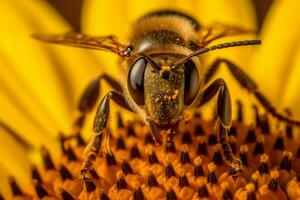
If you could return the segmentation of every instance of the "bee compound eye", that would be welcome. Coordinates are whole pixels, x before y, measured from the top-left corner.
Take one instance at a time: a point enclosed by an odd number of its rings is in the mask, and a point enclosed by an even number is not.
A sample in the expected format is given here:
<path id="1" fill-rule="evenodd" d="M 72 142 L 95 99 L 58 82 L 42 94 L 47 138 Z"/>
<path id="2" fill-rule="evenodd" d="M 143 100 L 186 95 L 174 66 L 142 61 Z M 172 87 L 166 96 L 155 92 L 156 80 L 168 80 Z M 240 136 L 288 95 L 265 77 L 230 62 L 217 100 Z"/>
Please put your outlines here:
<path id="1" fill-rule="evenodd" d="M 199 72 L 195 63 L 191 60 L 188 60 L 184 65 L 185 79 L 185 83 L 184 88 L 185 86 L 184 95 L 184 101 L 185 105 L 190 105 L 194 100 L 198 93 L 198 92 L 200 85 L 200 79 Z"/>
<path id="2" fill-rule="evenodd" d="M 135 61 L 130 70 L 128 76 L 128 87 L 130 95 L 133 99 L 138 105 L 144 105 L 144 78 L 146 67 L 148 63 L 146 59 L 144 58 L 140 58 L 136 61 Z"/>

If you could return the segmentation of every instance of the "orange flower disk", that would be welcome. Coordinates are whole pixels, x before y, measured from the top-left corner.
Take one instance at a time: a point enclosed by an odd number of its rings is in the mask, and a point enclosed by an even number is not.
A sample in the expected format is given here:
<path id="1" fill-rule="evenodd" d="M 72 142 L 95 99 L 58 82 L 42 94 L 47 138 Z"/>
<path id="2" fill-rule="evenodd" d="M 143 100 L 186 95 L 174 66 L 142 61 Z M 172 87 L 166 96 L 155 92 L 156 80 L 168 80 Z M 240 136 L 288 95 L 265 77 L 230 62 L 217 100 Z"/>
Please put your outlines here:
<path id="1" fill-rule="evenodd" d="M 125 125 L 120 118 L 116 134 L 119 136 L 112 139 L 112 155 L 102 152 L 97 157 L 90 174 L 91 180 L 79 180 L 80 170 L 84 157 L 83 151 L 86 144 L 79 134 L 76 140 L 76 144 L 61 137 L 61 145 L 63 154 L 60 160 L 53 162 L 49 153 L 46 148 L 41 149 L 45 169 L 38 169 L 32 166 L 32 183 L 25 189 L 20 189 L 13 177 L 9 180 L 12 192 L 12 199 L 54 199 L 61 198 L 65 200 L 74 199 L 133 199 L 137 200 L 144 199 L 200 199 L 204 198 L 213 199 L 269 199 L 296 199 L 300 197 L 300 175 L 300 151 L 298 142 L 293 139 L 293 128 L 287 124 L 285 131 L 275 134 L 270 132 L 270 124 L 266 115 L 262 115 L 256 119 L 256 126 L 247 126 L 240 120 L 244 117 L 239 116 L 239 120 L 235 121 L 229 132 L 230 143 L 234 153 L 240 158 L 244 166 L 244 171 L 238 174 L 225 163 L 214 127 L 215 122 L 204 120 L 197 111 L 190 120 L 181 123 L 173 144 L 169 146 L 159 146 L 155 145 L 148 128 L 141 121 L 131 121 Z"/>

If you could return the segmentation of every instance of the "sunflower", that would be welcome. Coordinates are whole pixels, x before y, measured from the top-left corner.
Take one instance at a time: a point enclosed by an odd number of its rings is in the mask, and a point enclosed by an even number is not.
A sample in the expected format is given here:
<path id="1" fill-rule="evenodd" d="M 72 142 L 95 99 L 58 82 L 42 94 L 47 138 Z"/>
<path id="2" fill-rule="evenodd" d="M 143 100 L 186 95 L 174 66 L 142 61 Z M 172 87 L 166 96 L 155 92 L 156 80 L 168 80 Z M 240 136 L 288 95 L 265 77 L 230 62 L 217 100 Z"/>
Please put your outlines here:
<path id="1" fill-rule="evenodd" d="M 76 103 L 86 85 L 95 77 L 105 71 L 114 77 L 118 77 L 119 69 L 114 55 L 109 54 L 43 44 L 34 40 L 29 36 L 33 33 L 59 33 L 69 31 L 71 27 L 47 2 L 40 0 L 30 1 L 3 1 L 0 7 L 0 11 L 2 18 L 0 22 L 2 29 L 0 33 L 0 62 L 1 78 L 0 102 L 1 107 L 0 120 L 0 153 L 1 157 L 0 166 L 1 173 L 0 180 L 1 191 L 5 196 L 9 196 L 8 176 L 13 175 L 19 184 L 24 186 L 30 182 L 31 163 L 33 162 L 40 166 L 42 162 L 38 150 L 42 146 L 50 151 L 53 160 L 58 160 L 60 154 L 58 138 L 60 132 L 70 135 L 73 131 L 72 124 L 77 115 L 76 110 Z M 231 37 L 217 41 L 219 42 L 240 39 L 249 39 L 259 37 L 263 42 L 263 46 L 256 48 L 232 49 L 215 53 L 206 58 L 208 64 L 218 57 L 224 57 L 232 60 L 248 73 L 258 84 L 261 90 L 280 111 L 288 106 L 295 118 L 300 118 L 300 107 L 298 103 L 298 93 L 300 54 L 298 37 L 300 28 L 297 18 L 297 9 L 300 5 L 296 0 L 274 1 L 258 35 L 253 34 Z M 82 31 L 94 35 L 107 35 L 114 34 L 124 42 L 130 31 L 131 24 L 139 17 L 150 11 L 165 8 L 177 9 L 188 13 L 194 16 L 204 25 L 216 23 L 230 24 L 253 30 L 259 30 L 253 5 L 250 0 L 240 1 L 235 1 L 230 4 L 226 0 L 200 1 L 174 1 L 164 0 L 157 2 L 152 0 L 138 1 L 107 1 L 85 0 L 82 9 Z M 231 93 L 234 99 L 242 99 L 246 113 L 250 113 L 251 106 L 255 100 L 234 81 L 226 68 L 221 68 L 219 75 L 228 80 Z M 82 132 L 86 141 L 90 136 L 94 113 L 90 113 Z M 249 124 L 253 122 L 251 114 L 246 114 L 244 123 Z M 212 163 L 208 168 L 208 172 L 213 172 L 215 167 Z M 278 174 L 274 171 L 270 179 L 278 179 Z M 208 106 L 202 113 L 209 113 L 212 106 Z M 128 115 L 128 119 L 136 117 L 122 111 L 122 115 Z M 124 172 L 117 175 L 118 180 L 122 180 Z M 251 185 L 244 190 L 254 190 Z M 262 156 L 262 163 L 269 159 Z M 101 94 L 105 94 L 106 88 L 102 88 Z M 113 113 L 120 108 L 114 108 Z"/>

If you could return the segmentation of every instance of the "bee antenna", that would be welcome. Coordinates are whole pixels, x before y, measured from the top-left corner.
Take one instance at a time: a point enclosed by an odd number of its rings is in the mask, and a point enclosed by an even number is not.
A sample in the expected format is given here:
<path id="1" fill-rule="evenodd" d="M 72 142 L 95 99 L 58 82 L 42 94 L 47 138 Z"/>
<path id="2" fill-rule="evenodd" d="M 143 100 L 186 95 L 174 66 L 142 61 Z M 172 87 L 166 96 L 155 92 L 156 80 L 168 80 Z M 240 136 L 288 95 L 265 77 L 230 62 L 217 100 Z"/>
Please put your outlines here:
<path id="1" fill-rule="evenodd" d="M 159 70 L 160 70 L 160 67 L 158 63 L 153 59 L 149 56 L 145 54 L 141 53 L 140 56 L 147 60 L 153 67 Z"/>
<path id="2" fill-rule="evenodd" d="M 182 65 L 190 59 L 195 56 L 206 53 L 210 51 L 219 49 L 228 48 L 239 46 L 246 46 L 255 45 L 259 45 L 261 44 L 261 40 L 246 40 L 242 41 L 238 41 L 228 42 L 220 44 L 214 45 L 210 47 L 201 48 L 195 51 L 189 55 L 179 60 L 174 64 L 172 68 L 176 68 Z"/>

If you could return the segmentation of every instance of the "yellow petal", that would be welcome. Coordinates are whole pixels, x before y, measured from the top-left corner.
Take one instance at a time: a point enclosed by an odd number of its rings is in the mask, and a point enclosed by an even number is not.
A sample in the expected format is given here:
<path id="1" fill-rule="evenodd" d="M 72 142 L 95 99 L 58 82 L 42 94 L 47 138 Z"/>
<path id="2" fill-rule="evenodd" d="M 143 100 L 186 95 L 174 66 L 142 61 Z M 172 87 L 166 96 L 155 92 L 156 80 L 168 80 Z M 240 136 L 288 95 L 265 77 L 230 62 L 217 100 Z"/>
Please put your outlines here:
<path id="1" fill-rule="evenodd" d="M 30 114 L 22 112 L 22 110 L 20 110 L 18 105 L 10 100 L 7 99 L 7 94 L 4 94 L 2 90 L 0 90 L 0 98 L 1 110 L 1 114 L 6 116 L 4 118 L 0 117 L 1 121 L 13 128 L 16 132 L 18 134 L 33 147 L 37 148 L 44 144 L 54 152 L 57 152 L 56 144 L 57 143 L 54 137 L 49 137 L 49 136 L 39 129 L 39 127 L 32 123 L 32 118 L 31 120 Z M 14 126 L 10 126 L 10 122 L 14 122 Z M 11 120 L 16 119 L 13 121 Z"/>
<path id="2" fill-rule="evenodd" d="M 127 4 L 128 4 L 126 12 L 127 12 L 127 15 L 126 16 L 128 21 L 129 21 L 127 29 L 129 30 L 130 29 L 132 24 L 140 17 L 150 12 L 156 11 L 162 9 L 168 8 L 173 5 L 175 5 L 175 0 L 172 4 L 172 1 L 168 0 L 157 1 L 153 0 L 138 1 L 134 0 L 129 0 Z"/>
<path id="3" fill-rule="evenodd" d="M 9 196 L 11 194 L 9 185 L 7 179 L 8 181 L 8 178 L 10 174 L 7 170 L 7 169 L 2 166 L 2 164 L 0 164 L 0 169 L 1 173 L 0 180 L 0 189 L 1 195 L 5 196 Z"/>
<path id="4" fill-rule="evenodd" d="M 246 28 L 256 28 L 255 15 L 253 6 L 250 0 L 240 1 L 234 1 L 232 4 L 225 0 L 202 1 L 190 0 L 186 1 L 176 0 L 175 1 L 167 0 L 157 1 L 153 0 L 139 1 L 135 0 L 123 1 L 119 0 L 115 1 L 102 0 L 104 1 L 90 0 L 85 0 L 84 2 L 82 18 L 82 26 L 85 31 L 96 34 L 116 34 L 124 39 L 125 39 L 131 24 L 141 16 L 142 16 L 148 12 L 161 9 L 174 9 L 183 11 L 194 16 L 199 20 L 206 25 L 216 22 L 233 24 L 236 25 L 240 25 Z"/>
<path id="5" fill-rule="evenodd" d="M 51 113 L 57 121 L 57 123 L 64 123 L 67 118 L 68 120 L 68 114 L 67 109 L 69 105 L 66 96 L 65 92 L 61 86 L 63 85 L 55 69 L 48 60 L 47 56 L 43 51 L 40 45 L 31 39 L 30 36 L 33 30 L 31 27 L 29 19 L 26 20 L 22 14 L 22 10 L 16 5 L 13 6 L 6 2 L 1 5 L 1 17 L 10 20 L 1 20 L 1 26 L 6 28 L 0 32 L 0 48 L 2 53 L 9 61 L 11 65 L 9 67 L 14 70 L 16 76 L 21 78 L 24 82 L 23 86 L 28 88 L 32 91 L 34 97 L 38 99 L 43 105 L 48 108 L 48 112 L 55 111 Z M 60 113 L 56 111 L 60 109 Z"/>
<path id="6" fill-rule="evenodd" d="M 55 124 L 51 118 L 47 118 L 48 116 L 44 114 L 44 110 L 40 107 L 41 106 L 34 101 L 34 97 L 32 97 L 31 92 L 25 87 L 23 87 L 23 82 L 16 75 L 11 69 L 10 64 L 3 56 L 0 56 L 0 71 L 1 69 L 0 77 L 0 84 L 1 92 L 3 93 L 3 97 L 11 102 L 13 106 L 17 108 L 22 114 L 26 115 L 29 120 L 29 124 L 34 125 L 38 131 L 43 133 L 47 137 L 51 136 L 49 131 Z M 0 118 L 7 121 L 12 120 L 9 124 L 13 124 L 17 125 L 18 119 L 20 119 L 13 116 L 9 120 L 9 114 L 5 113 L 4 111 L 10 112 L 8 108 L 1 104 L 1 110 L 2 110 Z M 28 126 L 25 126 L 21 128 L 26 131 L 31 132 L 34 130 L 30 130 Z"/>
<path id="7" fill-rule="evenodd" d="M 295 50 L 295 55 L 293 60 L 290 66 L 290 73 L 285 75 L 285 80 L 287 80 L 283 82 L 285 86 L 283 87 L 282 92 L 282 97 L 283 97 L 280 102 L 280 105 L 284 108 L 290 108 L 294 118 L 299 120 L 300 118 L 300 104 L 299 100 L 300 96 L 299 91 L 300 78 L 299 80 L 300 72 L 300 47 L 298 44 L 298 48 L 296 52 Z"/>
<path id="8" fill-rule="evenodd" d="M 72 123 L 71 113 L 75 110 L 75 103 L 83 88 L 95 76 L 99 73 L 97 68 L 99 64 L 95 60 L 88 52 L 74 48 L 58 47 L 36 41 L 30 37 L 31 34 L 40 32 L 47 33 L 57 33 L 64 32 L 70 29 L 69 27 L 56 12 L 43 1 L 32 0 L 32 1 L 12 2 L 14 1 L 3 2 L 0 8 L 2 18 L 11 20 L 1 20 L 0 25 L 7 28 L 0 33 L 1 52 L 3 52 L 2 58 L 6 60 L 8 65 L 1 65 L 1 74 L 11 74 L 7 76 L 2 81 L 6 83 L 7 88 L 10 92 L 19 102 L 24 112 L 30 111 L 34 119 L 32 123 L 38 122 L 36 126 L 53 135 L 57 135 L 58 130 L 69 131 Z M 9 124 L 14 126 L 17 119 L 7 119 Z M 46 134 L 40 131 L 39 134 Z"/>
<path id="9" fill-rule="evenodd" d="M 7 195 L 8 193 L 8 181 L 7 177 L 12 174 L 17 180 L 19 184 L 24 184 L 28 183 L 29 179 L 29 165 L 30 163 L 28 158 L 27 153 L 14 139 L 9 133 L 1 127 L 0 128 L 0 158 L 1 156 L 0 169 L 1 173 L 0 180 L 0 191 Z"/>
<path id="10" fill-rule="evenodd" d="M 256 28 L 256 21 L 255 14 L 252 2 L 248 0 L 244 1 L 239 1 L 237 0 L 230 3 L 225 0 L 217 1 L 219 0 L 214 0 L 212 1 L 195 1 L 195 7 L 198 11 L 197 10 L 195 14 L 200 17 L 200 21 L 205 24 L 210 24 L 216 22 L 238 25 L 247 28 L 252 29 Z"/>
<path id="11" fill-rule="evenodd" d="M 279 104 L 282 98 L 282 92 L 285 87 L 287 76 L 285 76 L 291 72 L 291 65 L 295 56 L 295 52 L 299 45 L 299 40 L 300 28 L 298 19 L 300 2 L 293 0 L 287 0 L 283 1 L 275 1 L 268 14 L 265 20 L 260 38 L 262 39 L 263 43 L 260 49 L 258 49 L 250 60 L 252 61 L 249 66 L 262 92 L 266 94 L 272 101 L 275 105 Z"/>
<path id="12" fill-rule="evenodd" d="M 89 50 L 83 49 L 78 49 L 73 47 L 69 47 L 56 45 L 42 44 L 42 46 L 47 48 L 45 52 L 50 54 L 49 59 L 52 59 L 54 64 L 54 68 L 62 73 L 62 77 L 67 85 L 68 86 L 67 95 L 71 98 L 72 102 L 77 102 L 79 94 L 88 83 L 94 78 L 98 75 L 101 70 L 101 65 Z M 19 4 L 25 9 L 29 11 L 26 14 L 34 13 L 30 16 L 30 20 L 34 20 L 35 25 L 32 28 L 35 33 L 63 33 L 66 31 L 70 31 L 71 27 L 65 22 L 61 16 L 56 13 L 54 9 L 46 4 L 46 2 L 38 0 L 31 1 L 25 1 Z M 73 110 L 73 103 L 71 109 Z"/>

